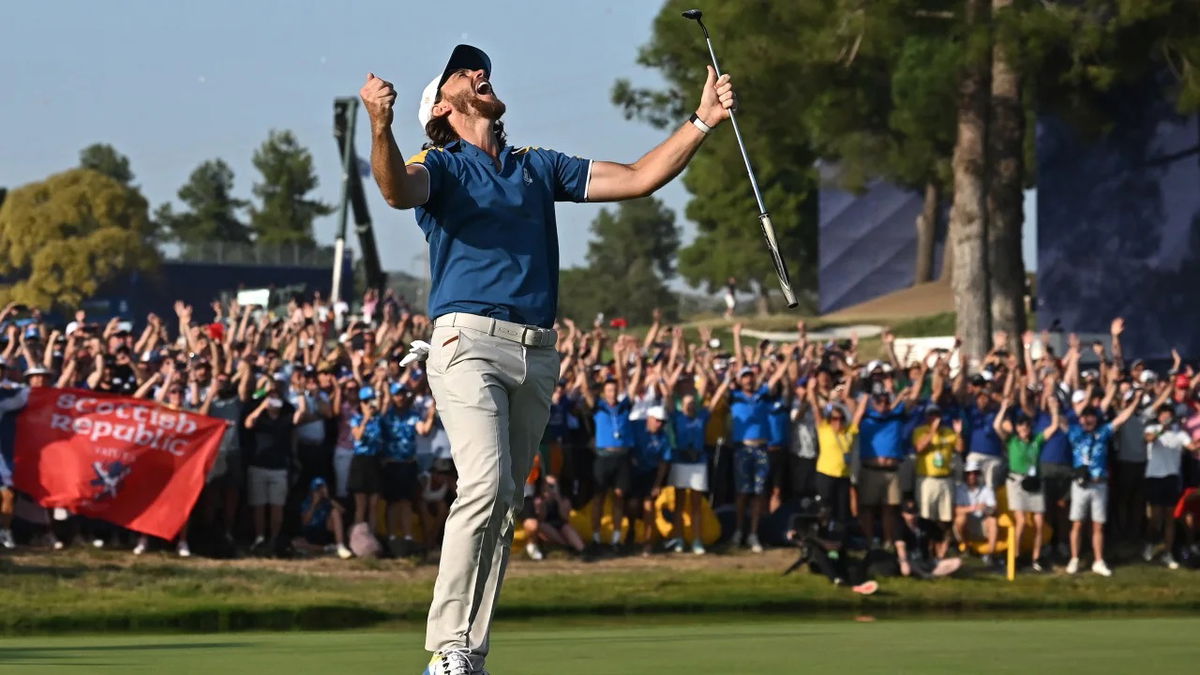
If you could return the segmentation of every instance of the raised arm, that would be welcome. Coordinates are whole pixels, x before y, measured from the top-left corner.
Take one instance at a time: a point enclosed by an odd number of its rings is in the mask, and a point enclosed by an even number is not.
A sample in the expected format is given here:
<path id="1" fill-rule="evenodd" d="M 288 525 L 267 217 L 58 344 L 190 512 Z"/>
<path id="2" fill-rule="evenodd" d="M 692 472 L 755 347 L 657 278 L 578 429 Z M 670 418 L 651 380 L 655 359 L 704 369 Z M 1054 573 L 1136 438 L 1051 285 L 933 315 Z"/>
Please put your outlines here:
<path id="1" fill-rule="evenodd" d="M 941 424 L 941 418 L 937 417 L 928 425 L 923 435 L 917 437 L 914 431 L 915 442 L 914 440 L 914 449 L 917 454 L 925 453 L 931 444 Z"/>
<path id="2" fill-rule="evenodd" d="M 711 410 L 728 394 L 732 380 L 732 369 L 727 369 L 726 374 L 722 381 L 708 401 L 707 406 Z"/>
<path id="3" fill-rule="evenodd" d="M 691 122 L 683 122 L 670 137 L 632 164 L 601 161 L 594 162 L 592 166 L 587 198 L 590 202 L 630 199 L 649 195 L 667 183 L 684 169 L 707 135 Z M 703 124 L 715 128 L 728 118 L 735 101 L 729 75 L 725 74 L 718 79 L 713 68 L 709 66 L 707 80 L 703 88 L 696 115 Z"/>
<path id="4" fill-rule="evenodd" d="M 586 368 L 581 368 L 577 374 L 576 383 L 576 388 L 580 393 L 589 409 L 594 409 L 596 404 L 595 396 L 589 383 L 587 377 L 587 372 Z"/>
<path id="5" fill-rule="evenodd" d="M 1010 403 L 1010 399 L 1005 397 L 998 412 L 993 421 L 993 429 L 1001 441 L 1006 441 L 1011 434 L 1009 429 L 1005 425 L 1006 418 Z"/>
<path id="6" fill-rule="evenodd" d="M 1107 411 L 1116 399 L 1117 389 L 1117 385 L 1115 381 L 1112 381 L 1105 390 L 1105 394 L 1100 407 L 1101 411 Z M 1131 399 L 1136 401 L 1136 395 Z M 1076 413 L 1080 412 L 1078 409 Z"/>
<path id="7" fill-rule="evenodd" d="M 1157 414 L 1157 410 L 1168 401 L 1171 395 L 1173 386 L 1172 384 L 1168 383 L 1157 396 L 1150 405 L 1149 409 L 1153 411 Z"/>
<path id="8" fill-rule="evenodd" d="M 1047 440 L 1060 431 L 1061 420 L 1060 411 L 1060 405 L 1056 396 L 1051 396 L 1049 402 L 1051 413 L 1051 421 L 1049 426 L 1042 431 L 1043 439 Z"/>
<path id="9" fill-rule="evenodd" d="M 733 351 L 733 361 L 732 368 L 739 370 L 746 365 L 745 361 L 741 336 L 743 325 L 739 322 L 732 326 L 732 330 L 734 346 Z"/>
<path id="10" fill-rule="evenodd" d="M 881 337 L 883 345 L 883 349 L 885 360 L 898 370 L 903 367 L 896 355 L 894 339 L 894 335 L 890 329 L 884 331 Z"/>
<path id="11" fill-rule="evenodd" d="M 857 405 L 852 422 L 853 426 L 857 427 L 861 422 L 866 413 L 869 397 L 866 393 L 858 395 Z"/>
<path id="12" fill-rule="evenodd" d="M 1078 334 L 1072 333 L 1068 337 L 1068 349 L 1066 355 L 1066 365 L 1063 379 L 1073 391 L 1079 388 L 1079 364 L 1080 356 Z"/>
<path id="13" fill-rule="evenodd" d="M 1136 411 L 1138 403 L 1138 396 L 1133 396 L 1127 406 L 1114 418 L 1110 424 L 1114 431 L 1118 429 L 1126 423 L 1133 415 Z"/>
<path id="14" fill-rule="evenodd" d="M 647 353 L 656 340 L 661 328 L 662 313 L 660 308 L 655 307 L 652 311 L 653 321 L 644 338 L 642 347 L 643 353 Z"/>
<path id="15" fill-rule="evenodd" d="M 1124 369 L 1124 355 L 1121 340 L 1121 336 L 1125 328 L 1123 317 L 1117 317 L 1111 322 L 1110 331 L 1112 342 L 1112 350 L 1114 363 L 1118 369 Z"/>
<path id="16" fill-rule="evenodd" d="M 417 433 L 423 436 L 427 436 L 432 433 L 435 427 L 436 415 L 436 404 L 431 401 L 426 410 L 426 413 L 423 419 L 414 426 Z"/>
<path id="17" fill-rule="evenodd" d="M 407 209 L 424 204 L 429 199 L 430 181 L 427 169 L 420 163 L 406 164 L 392 133 L 393 109 L 396 93 L 391 84 L 369 73 L 366 82 L 360 90 L 360 94 L 371 123 L 371 165 L 373 174 L 385 201 L 394 208 Z"/>
<path id="18" fill-rule="evenodd" d="M 812 378 L 806 385 L 805 397 L 812 412 L 815 423 L 819 424 L 823 422 L 825 418 L 824 410 L 820 406 L 816 395 L 815 378 Z"/>
<path id="19" fill-rule="evenodd" d="M 776 363 L 775 368 L 767 382 L 768 391 L 774 392 L 779 384 L 783 379 L 787 372 L 785 365 Z"/>

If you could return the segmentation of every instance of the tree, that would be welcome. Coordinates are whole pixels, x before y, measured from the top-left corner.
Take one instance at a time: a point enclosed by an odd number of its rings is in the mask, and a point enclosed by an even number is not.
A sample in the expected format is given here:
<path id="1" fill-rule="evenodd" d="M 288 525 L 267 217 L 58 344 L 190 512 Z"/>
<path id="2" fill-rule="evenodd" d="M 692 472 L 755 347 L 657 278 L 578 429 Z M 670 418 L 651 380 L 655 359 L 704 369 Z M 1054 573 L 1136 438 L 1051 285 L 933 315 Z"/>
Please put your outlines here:
<path id="1" fill-rule="evenodd" d="M 1025 279 L 1022 246 L 1025 133 L 1025 108 L 1022 98 L 1021 78 L 1011 54 L 1021 42 L 1013 36 L 999 33 L 1013 30 L 1016 23 L 1010 20 L 1016 11 L 1011 0 L 992 0 L 992 17 L 998 33 L 993 42 L 988 140 L 990 174 L 987 192 L 987 246 L 991 329 L 1015 336 L 1024 332 L 1026 326 L 1024 301 Z"/>
<path id="2" fill-rule="evenodd" d="M 888 0 L 863 5 L 830 1 L 819 4 L 821 9 L 793 28 L 800 33 L 797 43 L 813 79 L 813 96 L 798 113 L 822 161 L 833 165 L 838 183 L 852 192 L 862 191 L 872 180 L 881 179 L 924 195 L 924 207 L 915 221 L 917 240 L 914 282 L 931 281 L 936 230 L 943 201 L 951 182 L 950 158 L 954 147 L 955 82 L 963 50 L 961 30 L 945 0 L 926 0 L 917 12 L 911 2 Z"/>
<path id="3" fill-rule="evenodd" d="M 972 48 L 968 53 L 958 80 L 959 92 L 957 108 L 957 139 L 952 160 L 954 175 L 954 194 L 950 217 L 949 242 L 953 257 L 952 282 L 956 315 L 956 332 L 963 341 L 964 353 L 979 358 L 990 348 L 990 310 L 986 223 L 986 124 L 988 109 L 988 58 L 990 50 L 990 38 L 987 32 L 987 7 L 984 0 L 965 0 L 965 21 L 972 34 Z"/>
<path id="4" fill-rule="evenodd" d="M 178 190 L 177 197 L 188 207 L 183 213 L 174 213 L 169 204 L 164 204 L 155 211 L 155 220 L 168 230 L 173 239 L 187 247 L 214 241 L 249 244 L 251 240 L 250 228 L 238 218 L 237 211 L 246 207 L 248 203 L 232 196 L 234 177 L 232 170 L 220 158 L 203 162 L 191 173 L 187 182 Z"/>
<path id="5" fill-rule="evenodd" d="M 128 158 L 120 153 L 112 145 L 101 143 L 95 143 L 80 151 L 80 167 L 94 170 L 109 177 L 126 186 L 131 186 L 134 178 Z"/>
<path id="6" fill-rule="evenodd" d="M 582 321 L 589 320 L 600 312 L 610 317 L 621 316 L 634 323 L 648 322 L 655 307 L 662 307 L 668 316 L 673 315 L 677 302 L 664 282 L 675 275 L 674 262 L 679 243 L 674 213 L 653 197 L 618 203 L 615 212 L 603 208 L 591 225 L 593 238 L 589 243 L 586 268 L 565 269 L 560 276 L 561 314 Z"/>
<path id="7" fill-rule="evenodd" d="M 812 96 L 809 81 L 796 72 L 803 64 L 791 46 L 797 44 L 796 29 L 813 12 L 808 3 L 721 3 L 705 10 L 709 24 L 722 26 L 720 41 L 722 66 L 733 75 L 742 113 L 738 118 L 765 201 L 772 214 L 782 256 L 791 269 L 794 284 L 801 290 L 814 288 L 816 276 L 817 181 L 813 163 L 816 157 L 805 133 L 794 116 Z M 760 311 L 766 309 L 768 294 L 776 285 L 774 266 L 763 241 L 757 219 L 757 208 L 730 125 L 726 125 L 711 136 L 691 162 L 683 180 L 692 196 L 685 213 L 697 226 L 697 238 L 680 252 L 679 271 L 690 285 L 704 284 L 711 292 L 735 276 L 743 288 L 758 291 Z M 677 126 L 696 103 L 706 76 L 707 51 L 695 25 L 679 18 L 684 2 L 668 1 L 654 21 L 651 42 L 640 49 L 638 62 L 661 71 L 668 84 L 668 90 L 635 89 L 628 82 L 618 81 L 613 90 L 613 101 L 623 108 L 627 118 L 638 118 L 660 128 Z"/>
<path id="8" fill-rule="evenodd" d="M 306 198 L 307 194 L 320 183 L 313 168 L 311 153 L 299 145 L 291 131 L 272 131 L 267 139 L 254 154 L 253 163 L 262 175 L 262 180 L 254 185 L 253 193 L 261 202 L 251 208 L 251 225 L 258 244 L 292 244 L 307 248 L 314 248 L 313 221 L 318 217 L 332 213 L 332 207 L 320 201 Z"/>
<path id="9" fill-rule="evenodd" d="M 13 190 L 0 208 L 0 275 L 21 279 L 3 289 L 0 296 L 35 306 L 73 308 L 99 290 L 103 284 L 131 271 L 153 269 L 157 261 L 146 201 L 137 191 L 97 171 L 79 168 L 53 175 L 43 181 L 26 185 Z"/>

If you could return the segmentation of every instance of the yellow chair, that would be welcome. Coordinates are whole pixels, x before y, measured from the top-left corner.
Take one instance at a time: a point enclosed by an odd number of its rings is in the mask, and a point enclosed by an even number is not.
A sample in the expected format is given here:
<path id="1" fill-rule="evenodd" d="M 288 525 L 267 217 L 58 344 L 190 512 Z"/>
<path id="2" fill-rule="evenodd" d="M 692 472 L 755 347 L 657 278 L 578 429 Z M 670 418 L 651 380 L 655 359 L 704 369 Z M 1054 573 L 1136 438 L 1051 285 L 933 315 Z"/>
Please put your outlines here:
<path id="1" fill-rule="evenodd" d="M 1015 514 L 1008 509 L 1006 486 L 1001 486 L 996 490 L 997 510 L 998 514 L 997 523 L 998 530 L 996 552 L 1000 554 L 1007 553 L 1011 534 L 1009 530 L 1013 529 L 1015 524 Z M 1027 515 L 1018 552 L 1026 553 L 1032 552 L 1035 533 L 1032 515 Z M 980 555 L 987 553 L 988 549 L 986 538 L 979 540 L 972 540 L 967 542 L 969 550 Z M 1051 539 L 1052 531 L 1050 524 L 1046 522 L 1043 528 L 1043 544 Z"/>

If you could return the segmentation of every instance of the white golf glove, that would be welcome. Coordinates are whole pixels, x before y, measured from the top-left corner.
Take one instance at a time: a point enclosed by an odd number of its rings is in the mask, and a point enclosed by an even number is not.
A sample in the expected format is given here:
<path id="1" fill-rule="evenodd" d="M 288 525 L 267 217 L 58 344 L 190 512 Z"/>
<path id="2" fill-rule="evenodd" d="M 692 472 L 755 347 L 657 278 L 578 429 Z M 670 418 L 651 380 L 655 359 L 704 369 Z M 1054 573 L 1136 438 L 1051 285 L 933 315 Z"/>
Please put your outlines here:
<path id="1" fill-rule="evenodd" d="M 416 340 L 411 343 L 410 349 L 400 362 L 400 367 L 405 367 L 414 362 L 427 360 L 431 345 L 423 340 Z"/>

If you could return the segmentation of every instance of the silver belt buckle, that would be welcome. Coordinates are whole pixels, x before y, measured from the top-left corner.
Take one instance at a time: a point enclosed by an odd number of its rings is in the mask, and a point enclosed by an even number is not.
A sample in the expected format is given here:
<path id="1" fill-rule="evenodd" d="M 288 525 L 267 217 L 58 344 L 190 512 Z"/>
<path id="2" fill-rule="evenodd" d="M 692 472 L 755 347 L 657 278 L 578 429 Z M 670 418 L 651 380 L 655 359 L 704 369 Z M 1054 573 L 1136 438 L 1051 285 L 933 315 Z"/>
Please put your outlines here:
<path id="1" fill-rule="evenodd" d="M 523 328 L 515 326 L 507 322 L 502 322 L 497 320 L 494 325 L 494 334 L 518 342 L 522 341 Z"/>

